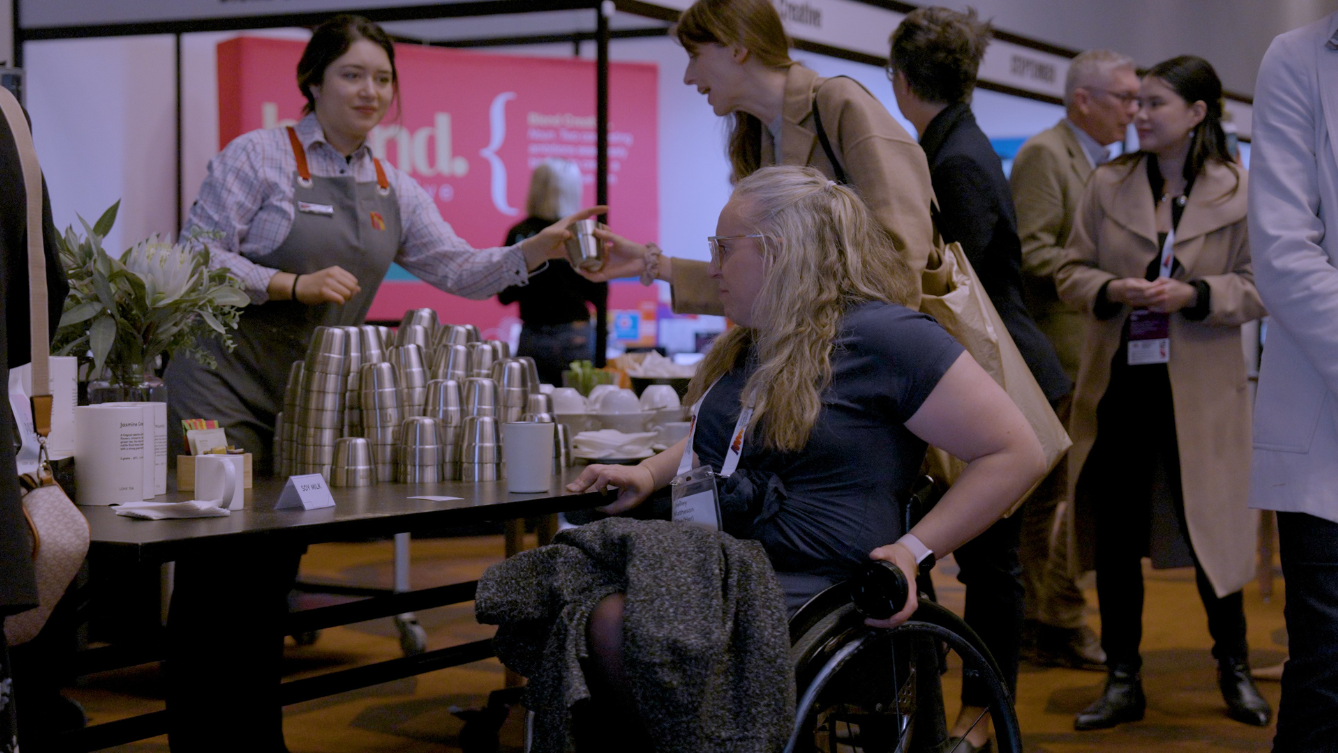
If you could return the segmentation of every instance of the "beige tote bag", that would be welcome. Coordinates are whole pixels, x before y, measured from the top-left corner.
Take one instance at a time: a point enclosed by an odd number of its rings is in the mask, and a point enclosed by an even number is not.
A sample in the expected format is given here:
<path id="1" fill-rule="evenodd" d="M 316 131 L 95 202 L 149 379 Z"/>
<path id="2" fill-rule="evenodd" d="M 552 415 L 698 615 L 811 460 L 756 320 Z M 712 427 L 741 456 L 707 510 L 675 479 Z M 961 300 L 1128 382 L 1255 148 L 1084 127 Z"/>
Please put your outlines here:
<path id="1" fill-rule="evenodd" d="M 1006 391 L 1031 425 L 1042 447 L 1048 472 L 1056 466 L 1072 444 L 1070 439 L 1024 360 L 959 244 L 954 242 L 932 252 L 922 278 L 921 311 L 932 316 L 957 339 L 984 370 Z M 928 459 L 930 475 L 950 485 L 966 466 L 963 461 L 938 448 L 930 447 Z M 1030 495 L 1034 487 L 1009 510 L 1011 515 Z"/>

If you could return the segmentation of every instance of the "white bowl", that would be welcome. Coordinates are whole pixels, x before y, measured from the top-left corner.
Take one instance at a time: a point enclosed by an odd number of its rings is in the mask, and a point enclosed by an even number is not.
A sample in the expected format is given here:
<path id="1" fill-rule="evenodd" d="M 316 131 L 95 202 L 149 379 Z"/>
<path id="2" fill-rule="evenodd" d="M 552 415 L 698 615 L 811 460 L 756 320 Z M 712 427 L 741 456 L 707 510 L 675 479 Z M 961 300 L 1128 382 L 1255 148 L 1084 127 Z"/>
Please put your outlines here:
<path id="1" fill-rule="evenodd" d="M 655 410 L 669 408 L 676 408 L 681 406 L 681 401 L 676 391 L 672 386 L 664 384 L 651 384 L 646 387 L 640 397 L 640 405 L 642 410 Z"/>
<path id="2" fill-rule="evenodd" d="M 595 411 L 603 395 L 609 392 L 615 391 L 618 389 L 615 385 L 609 384 L 598 384 L 593 387 L 587 397 L 587 403 L 590 410 Z"/>
<path id="3" fill-rule="evenodd" d="M 597 401 L 593 403 L 595 412 L 602 414 L 619 414 L 638 413 L 642 411 L 642 407 L 635 394 L 630 389 L 617 389 L 619 390 L 604 393 Z"/>
<path id="4" fill-rule="evenodd" d="M 603 427 L 594 415 L 586 413 L 559 413 L 554 414 L 558 423 L 565 425 L 572 436 L 581 432 L 598 430 Z"/>
<path id="5" fill-rule="evenodd" d="M 577 389 L 563 387 L 565 388 L 554 388 L 550 396 L 555 414 L 575 414 L 588 412 L 587 402 L 585 398 L 581 396 Z"/>
<path id="6" fill-rule="evenodd" d="M 654 415 L 653 411 L 640 411 L 624 413 L 606 413 L 594 414 L 603 429 L 610 429 L 629 434 L 646 432 Z"/>

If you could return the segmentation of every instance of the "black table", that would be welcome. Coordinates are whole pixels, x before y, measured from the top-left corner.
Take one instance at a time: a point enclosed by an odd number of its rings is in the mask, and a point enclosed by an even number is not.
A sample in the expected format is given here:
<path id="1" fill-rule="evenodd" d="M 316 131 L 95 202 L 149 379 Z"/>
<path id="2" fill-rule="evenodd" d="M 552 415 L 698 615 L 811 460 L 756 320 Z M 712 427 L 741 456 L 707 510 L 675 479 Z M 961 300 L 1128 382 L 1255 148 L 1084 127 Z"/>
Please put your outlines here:
<path id="1" fill-rule="evenodd" d="M 571 494 L 564 487 L 580 471 L 569 468 L 544 494 L 507 493 L 504 482 L 414 484 L 382 484 L 352 489 L 331 489 L 336 507 L 309 511 L 273 509 L 287 479 L 256 479 L 243 510 L 222 518 L 152 521 L 125 518 L 107 507 L 81 507 L 90 524 L 93 551 L 101 557 L 137 566 L 176 562 L 175 584 L 163 648 L 167 673 L 167 710 L 88 728 L 67 741 L 71 749 L 92 750 L 167 732 L 172 751 L 283 751 L 281 706 L 491 657 L 490 642 L 481 641 L 282 684 L 281 679 L 283 636 L 472 600 L 476 584 L 471 582 L 384 596 L 288 614 L 286 597 L 302 553 L 308 544 L 545 515 L 607 503 L 600 494 Z M 450 496 L 462 499 L 440 502 L 407 499 L 410 495 Z M 174 493 L 160 500 L 189 499 L 190 494 Z"/>

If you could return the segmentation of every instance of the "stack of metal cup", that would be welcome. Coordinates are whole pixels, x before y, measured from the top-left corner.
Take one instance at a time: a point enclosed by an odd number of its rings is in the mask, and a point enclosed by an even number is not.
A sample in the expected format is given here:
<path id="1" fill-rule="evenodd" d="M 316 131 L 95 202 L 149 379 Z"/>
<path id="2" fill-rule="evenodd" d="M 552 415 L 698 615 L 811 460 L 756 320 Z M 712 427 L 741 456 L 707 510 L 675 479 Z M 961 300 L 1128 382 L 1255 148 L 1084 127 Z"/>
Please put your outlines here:
<path id="1" fill-rule="evenodd" d="M 276 421 L 276 434 L 279 438 L 279 450 L 276 454 L 274 465 L 276 475 L 283 476 L 292 475 L 296 452 L 296 439 L 295 422 L 298 410 L 298 400 L 301 389 L 304 366 L 302 359 L 291 364 L 285 392 L 282 421 Z"/>
<path id="2" fill-rule="evenodd" d="M 463 416 L 473 416 L 498 417 L 498 389 L 495 381 L 490 378 L 476 377 L 465 379 L 462 406 Z"/>
<path id="3" fill-rule="evenodd" d="M 355 326 L 340 327 L 346 334 L 346 372 L 344 396 L 344 417 L 341 436 L 348 437 L 360 436 L 362 431 L 360 392 L 359 384 L 361 363 L 363 363 L 363 349 L 361 344 L 363 337 L 362 328 Z"/>
<path id="4" fill-rule="evenodd" d="M 423 325 L 412 324 L 401 326 L 396 332 L 396 346 L 401 347 L 412 344 L 418 346 L 423 357 L 424 365 L 431 363 L 431 357 L 435 350 L 434 345 L 433 330 Z"/>
<path id="5" fill-rule="evenodd" d="M 416 343 L 390 348 L 390 361 L 394 365 L 402 395 L 402 402 L 406 417 L 414 417 L 423 415 L 426 402 L 426 392 L 427 374 L 422 350 Z"/>
<path id="6" fill-rule="evenodd" d="M 530 377 L 529 386 L 531 394 L 540 394 L 540 380 L 537 369 L 537 365 L 534 359 L 528 356 L 518 356 L 516 359 L 525 363 Z"/>
<path id="7" fill-rule="evenodd" d="M 493 481 L 504 478 L 504 472 L 500 425 L 496 418 L 484 416 L 469 416 L 464 419 L 461 431 L 461 479 L 465 481 Z"/>
<path id="8" fill-rule="evenodd" d="M 484 342 L 493 348 L 495 355 L 494 361 L 504 360 L 511 357 L 509 343 L 498 340 L 485 340 Z"/>
<path id="9" fill-rule="evenodd" d="M 434 334 L 440 326 L 436 312 L 430 308 L 419 308 L 406 311 L 402 318 L 400 326 L 401 330 L 409 326 L 423 326 L 429 334 Z"/>
<path id="10" fill-rule="evenodd" d="M 490 344 L 483 342 L 470 342 L 467 346 L 469 357 L 469 372 L 471 377 L 490 377 L 493 363 L 497 361 L 497 351 Z"/>
<path id="11" fill-rule="evenodd" d="M 391 481 L 394 477 L 396 453 L 400 429 L 405 417 L 397 373 L 393 365 L 387 362 L 364 364 L 361 371 L 360 391 L 363 419 L 363 436 L 367 439 L 377 479 L 381 481 Z"/>
<path id="12" fill-rule="evenodd" d="M 499 393 L 498 415 L 502 423 L 519 422 L 526 411 L 530 396 L 529 385 L 530 376 L 525 363 L 517 359 L 507 358 L 494 363 L 491 373 L 493 381 L 498 385 Z"/>
<path id="13" fill-rule="evenodd" d="M 349 362 L 347 355 L 348 335 L 343 328 L 322 326 L 315 329 L 305 358 L 296 414 L 292 420 L 296 439 L 293 472 L 298 475 L 320 473 L 328 480 L 334 452 L 334 444 L 343 429 L 344 403 Z"/>
<path id="14" fill-rule="evenodd" d="M 460 434 L 463 421 L 462 398 L 460 383 L 454 380 L 435 379 L 428 382 L 427 389 L 428 395 L 425 416 L 436 419 L 439 424 L 443 449 L 443 480 L 458 480 L 460 476 Z"/>
<path id="15" fill-rule="evenodd" d="M 369 443 L 367 439 L 360 437 L 343 437 L 336 440 L 334 456 L 329 482 L 332 487 L 356 487 L 369 486 L 377 481 Z"/>
<path id="16" fill-rule="evenodd" d="M 441 440 L 438 420 L 420 415 L 419 417 L 406 418 L 402 425 L 400 433 L 398 468 L 398 481 L 405 483 L 435 483 L 442 480 L 443 457 L 445 449 Z"/>
<path id="17" fill-rule="evenodd" d="M 460 325 L 445 324 L 440 326 L 436 334 L 436 346 L 439 348 L 449 345 L 467 345 L 471 340 L 472 331 L 467 327 Z"/>
<path id="18" fill-rule="evenodd" d="M 430 374 L 432 379 L 445 380 L 453 380 L 461 383 L 470 376 L 469 350 L 465 344 L 448 343 L 443 342 L 438 345 L 433 361 Z"/>

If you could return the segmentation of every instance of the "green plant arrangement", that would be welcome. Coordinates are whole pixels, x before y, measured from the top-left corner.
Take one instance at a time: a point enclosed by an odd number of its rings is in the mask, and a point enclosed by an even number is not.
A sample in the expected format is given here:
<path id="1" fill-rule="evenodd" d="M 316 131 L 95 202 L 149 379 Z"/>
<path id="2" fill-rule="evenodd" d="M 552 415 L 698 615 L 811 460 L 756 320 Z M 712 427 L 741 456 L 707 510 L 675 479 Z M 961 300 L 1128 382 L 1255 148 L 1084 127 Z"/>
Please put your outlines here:
<path id="1" fill-rule="evenodd" d="M 102 241 L 113 225 L 120 202 L 115 203 L 91 227 L 80 217 L 85 233 L 82 237 L 71 227 L 58 240 L 60 254 L 71 288 L 54 342 L 59 355 L 91 355 L 94 373 L 114 384 L 133 385 L 144 380 L 160 353 L 193 357 L 213 367 L 214 359 L 200 346 L 203 337 L 220 339 L 229 351 L 234 346 L 229 332 L 236 328 L 241 308 L 250 302 L 236 277 L 227 269 L 209 269 L 210 249 L 197 236 L 184 244 L 172 244 L 153 235 L 114 258 L 102 248 Z"/>

